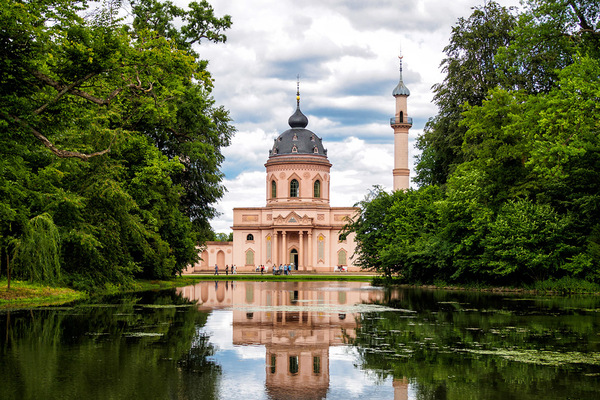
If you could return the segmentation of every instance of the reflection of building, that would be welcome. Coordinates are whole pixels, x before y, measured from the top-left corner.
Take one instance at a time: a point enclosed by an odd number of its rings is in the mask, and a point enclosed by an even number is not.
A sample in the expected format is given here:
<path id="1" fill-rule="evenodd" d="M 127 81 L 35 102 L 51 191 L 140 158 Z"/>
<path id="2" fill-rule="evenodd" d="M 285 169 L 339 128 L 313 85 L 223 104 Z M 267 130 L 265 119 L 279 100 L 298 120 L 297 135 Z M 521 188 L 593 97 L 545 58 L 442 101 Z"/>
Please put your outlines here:
<path id="1" fill-rule="evenodd" d="M 204 282 L 176 290 L 185 297 L 199 302 L 199 309 L 232 308 L 233 318 L 233 345 L 264 345 L 266 350 L 265 384 L 271 398 L 277 399 L 312 398 L 324 398 L 329 388 L 329 346 L 344 345 L 346 337 L 354 337 L 357 326 L 357 317 L 355 305 L 383 300 L 383 292 L 378 290 L 364 290 L 369 284 L 358 282 L 345 282 L 336 290 L 332 290 L 330 282 L 240 282 L 226 283 L 222 282 Z M 404 400 L 407 382 L 395 381 L 395 393 L 404 396 L 395 398 Z"/>
<path id="2" fill-rule="evenodd" d="M 257 265 L 264 265 L 270 268 L 274 265 L 293 263 L 298 271 L 332 272 L 337 266 L 346 266 L 350 271 L 359 269 L 353 263 L 351 258 L 355 250 L 354 235 L 341 236 L 340 231 L 347 222 L 356 216 L 358 207 L 330 207 L 330 163 L 321 138 L 307 128 L 308 119 L 300 109 L 300 96 L 297 92 L 297 108 L 288 121 L 290 128 L 279 135 L 275 140 L 266 163 L 266 207 L 242 207 L 234 209 L 233 240 L 225 249 L 223 243 L 209 242 L 201 254 L 202 262 L 188 269 L 188 273 L 210 269 L 217 263 L 222 270 L 227 265 L 235 264 L 240 271 L 254 270 Z M 410 94 L 402 80 L 402 65 L 400 60 L 400 80 L 392 94 L 396 99 L 395 115 L 390 122 L 394 130 L 394 191 L 409 188 L 408 149 L 408 133 L 413 121 L 407 115 L 407 98 Z"/>

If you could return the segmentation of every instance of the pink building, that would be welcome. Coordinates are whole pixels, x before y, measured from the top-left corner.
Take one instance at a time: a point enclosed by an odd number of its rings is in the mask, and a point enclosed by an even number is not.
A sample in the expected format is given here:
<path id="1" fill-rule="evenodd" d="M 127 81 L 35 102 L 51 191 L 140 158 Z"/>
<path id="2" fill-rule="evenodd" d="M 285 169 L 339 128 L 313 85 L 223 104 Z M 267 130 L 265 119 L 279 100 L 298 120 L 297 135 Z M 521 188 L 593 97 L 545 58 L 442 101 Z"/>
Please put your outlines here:
<path id="1" fill-rule="evenodd" d="M 346 236 L 341 234 L 344 225 L 356 216 L 360 209 L 353 207 L 330 207 L 330 170 L 332 165 L 329 161 L 321 138 L 307 128 L 308 118 L 300 111 L 300 98 L 297 92 L 297 108 L 288 121 L 290 128 L 279 135 L 275 140 L 266 163 L 266 177 L 265 181 L 266 203 L 265 207 L 246 207 L 234 208 L 233 242 L 208 242 L 201 255 L 202 260 L 198 265 L 188 268 L 187 273 L 213 269 L 216 263 L 222 272 L 225 266 L 235 265 L 238 271 L 254 271 L 257 266 L 264 265 L 271 271 L 273 266 L 292 263 L 295 270 L 306 272 L 331 272 L 342 267 L 350 271 L 358 271 L 359 267 L 354 264 L 352 257 L 356 247 L 353 234 Z M 406 190 L 409 186 L 408 151 L 408 133 L 413 121 L 407 115 L 407 98 L 410 94 L 402 79 L 402 63 L 400 59 L 400 80 L 392 94 L 396 99 L 395 117 L 390 120 L 394 133 L 394 190 Z"/>

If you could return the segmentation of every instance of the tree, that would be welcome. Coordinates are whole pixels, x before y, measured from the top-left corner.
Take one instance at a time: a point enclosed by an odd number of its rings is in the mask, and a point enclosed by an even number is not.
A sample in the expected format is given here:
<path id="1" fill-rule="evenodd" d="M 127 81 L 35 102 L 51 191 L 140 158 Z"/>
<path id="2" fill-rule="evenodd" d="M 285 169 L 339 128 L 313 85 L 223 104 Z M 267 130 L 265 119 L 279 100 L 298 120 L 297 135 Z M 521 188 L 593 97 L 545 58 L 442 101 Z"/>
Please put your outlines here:
<path id="1" fill-rule="evenodd" d="M 490 89 L 496 87 L 500 81 L 498 74 L 499 66 L 495 59 L 498 49 L 508 46 L 513 38 L 512 31 L 517 21 L 511 9 L 501 6 L 494 2 L 490 2 L 482 7 L 476 7 L 468 19 L 460 18 L 452 30 L 450 41 L 444 50 L 447 56 L 441 63 L 442 70 L 446 75 L 443 83 L 434 85 L 434 101 L 438 107 L 438 114 L 426 123 L 425 132 L 417 139 L 417 146 L 422 152 L 417 162 L 415 182 L 421 184 L 442 185 L 446 183 L 449 175 L 464 159 L 461 148 L 466 128 L 460 124 L 464 104 L 480 105 Z"/>
<path id="2" fill-rule="evenodd" d="M 44 213 L 51 216 L 61 236 L 61 261 L 70 280 L 80 282 L 125 282 L 133 276 L 158 277 L 170 276 L 197 258 L 195 247 L 209 233 L 208 220 L 216 214 L 213 203 L 222 196 L 221 148 L 228 145 L 233 131 L 227 111 L 215 105 L 211 95 L 213 84 L 206 61 L 199 58 L 193 47 L 204 41 L 222 42 L 227 39 L 223 33 L 232 24 L 229 16 L 217 18 L 207 1 L 191 2 L 187 10 L 153 0 L 131 2 L 131 22 L 119 18 L 120 0 L 107 1 L 97 9 L 84 0 L 34 0 L 26 2 L 10 0 L 0 7 L 0 161 L 9 168 L 0 170 L 0 212 L 3 216 L 0 231 L 2 237 L 24 238 L 27 220 Z"/>

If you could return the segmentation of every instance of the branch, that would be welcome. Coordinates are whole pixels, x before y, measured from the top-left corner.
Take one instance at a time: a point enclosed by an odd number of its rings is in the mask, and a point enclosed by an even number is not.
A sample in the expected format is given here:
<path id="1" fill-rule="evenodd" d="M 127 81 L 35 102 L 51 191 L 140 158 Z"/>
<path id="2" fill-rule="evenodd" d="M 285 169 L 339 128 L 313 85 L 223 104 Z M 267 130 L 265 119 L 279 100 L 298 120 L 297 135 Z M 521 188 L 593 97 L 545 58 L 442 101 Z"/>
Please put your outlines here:
<path id="1" fill-rule="evenodd" d="M 40 113 L 49 105 L 59 99 L 65 94 L 69 92 L 99 105 L 109 105 L 110 101 L 116 97 L 125 88 L 117 88 L 105 99 L 98 98 L 88 93 L 74 88 L 97 74 L 95 73 L 91 73 L 79 80 L 74 82 L 69 85 L 63 85 L 44 74 L 39 71 L 33 71 L 32 74 L 41 81 L 57 90 L 59 93 L 52 101 L 35 110 L 34 114 L 38 115 Z M 129 87 L 136 87 L 133 85 L 129 85 Z"/>
<path id="2" fill-rule="evenodd" d="M 2 112 L 2 114 L 15 122 L 25 129 L 28 130 L 52 152 L 52 153 L 61 158 L 78 158 L 84 161 L 88 161 L 90 158 L 103 155 L 110 152 L 112 143 L 107 149 L 89 154 L 59 149 L 42 134 L 31 126 L 26 122 L 15 116 Z"/>

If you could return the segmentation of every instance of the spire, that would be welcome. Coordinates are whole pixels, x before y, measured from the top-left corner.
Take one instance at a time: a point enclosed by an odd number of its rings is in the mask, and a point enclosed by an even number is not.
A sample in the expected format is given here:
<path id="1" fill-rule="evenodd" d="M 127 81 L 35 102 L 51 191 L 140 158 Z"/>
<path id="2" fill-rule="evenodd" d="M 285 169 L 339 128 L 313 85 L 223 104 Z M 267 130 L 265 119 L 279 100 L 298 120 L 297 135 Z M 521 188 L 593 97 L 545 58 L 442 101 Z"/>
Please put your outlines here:
<path id="1" fill-rule="evenodd" d="M 297 76 L 297 97 L 296 95 L 297 103 L 297 109 L 301 108 L 300 107 L 299 105 L 300 103 L 299 83 L 299 73 Z"/>
<path id="2" fill-rule="evenodd" d="M 407 96 L 411 95 L 409 90 L 405 85 L 403 81 L 403 64 L 402 62 L 403 58 L 401 50 L 400 51 L 400 55 L 398 56 L 399 60 L 399 82 L 395 89 L 394 89 L 392 94 L 393 96 L 397 96 L 402 95 Z"/>
<path id="3" fill-rule="evenodd" d="M 308 124 L 308 120 L 306 116 L 301 112 L 300 107 L 299 79 L 299 73 L 297 76 L 297 93 L 296 97 L 297 103 L 297 108 L 295 112 L 288 120 L 288 124 L 293 128 L 305 128 Z"/>

